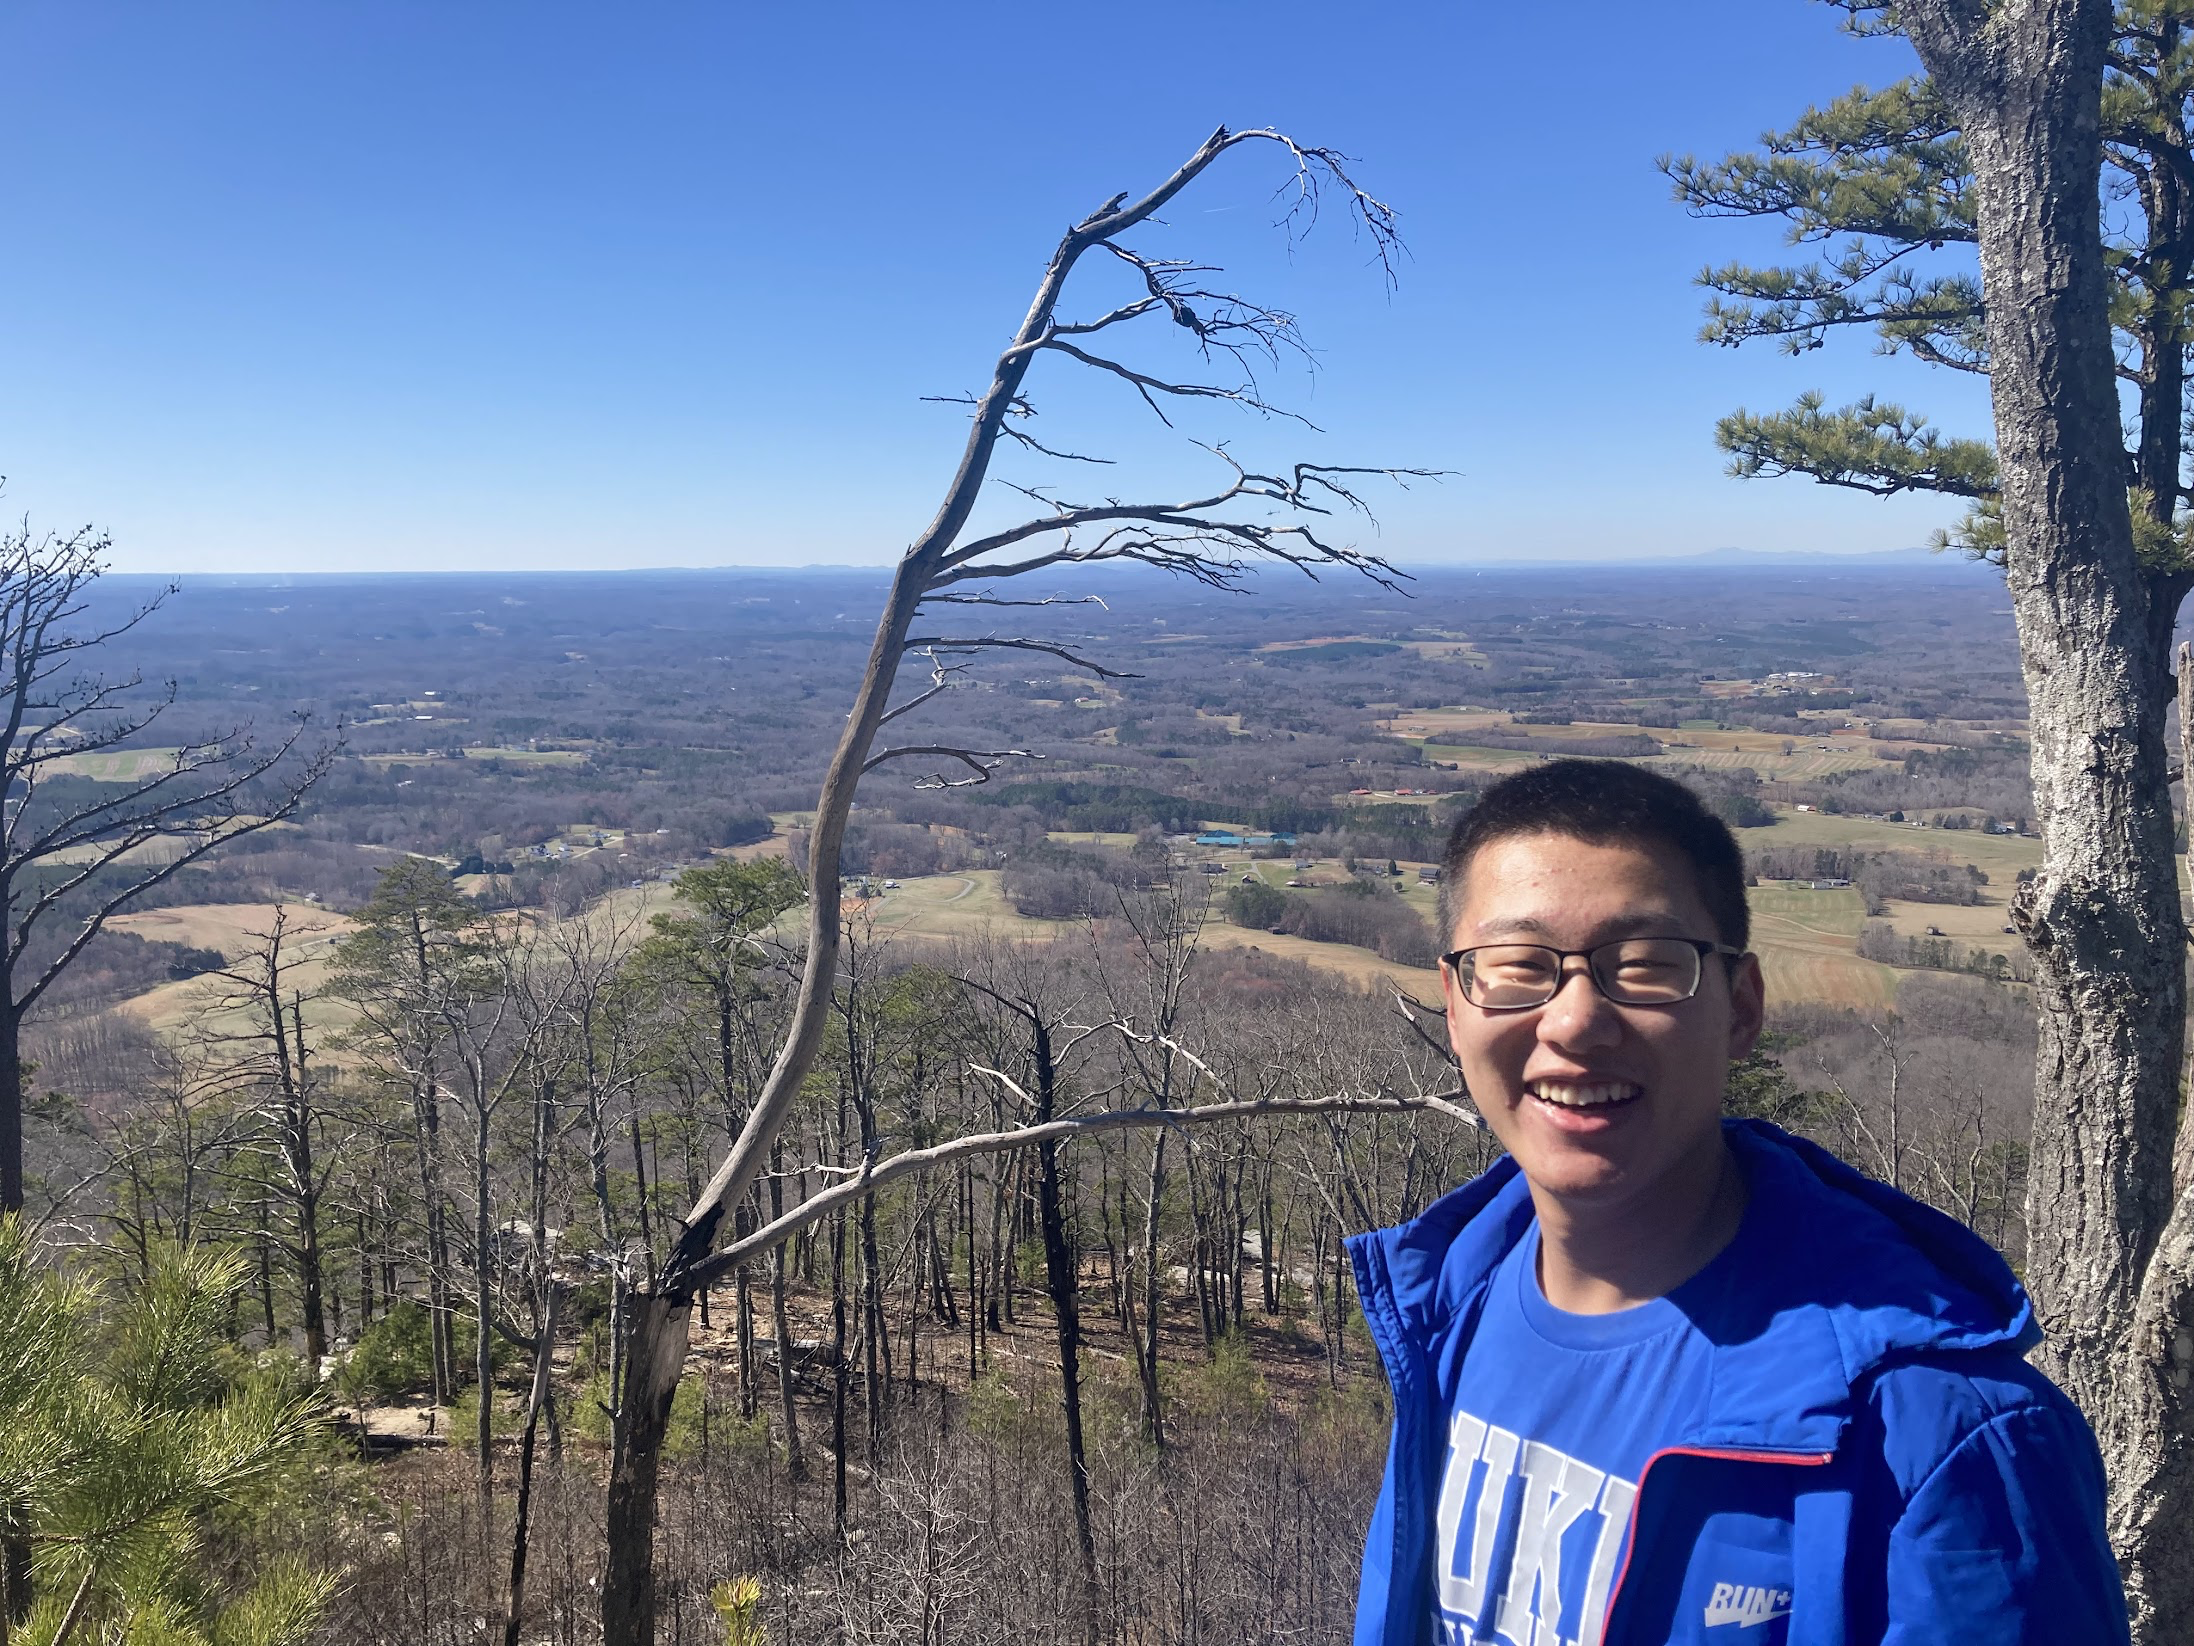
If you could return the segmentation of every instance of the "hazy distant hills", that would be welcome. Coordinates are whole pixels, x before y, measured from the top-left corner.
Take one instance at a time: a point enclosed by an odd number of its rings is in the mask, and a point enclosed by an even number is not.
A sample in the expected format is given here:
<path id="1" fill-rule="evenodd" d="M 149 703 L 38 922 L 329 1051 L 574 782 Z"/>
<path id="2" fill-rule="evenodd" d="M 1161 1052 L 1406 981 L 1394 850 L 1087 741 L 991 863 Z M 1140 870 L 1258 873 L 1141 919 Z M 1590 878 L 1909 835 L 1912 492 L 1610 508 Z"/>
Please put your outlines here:
<path id="1" fill-rule="evenodd" d="M 1921 547 L 1862 552 L 1786 551 L 1720 547 L 1682 555 L 1634 555 L 1609 552 L 1554 559 L 1547 557 L 1499 557 L 1440 563 L 1439 569 L 1552 569 L 1558 566 L 1636 569 L 1708 569 L 1720 571 L 1837 570 L 1858 573 L 1898 573 L 1921 571 L 1952 575 L 2001 576 L 1997 569 L 1955 551 L 1939 552 Z"/>

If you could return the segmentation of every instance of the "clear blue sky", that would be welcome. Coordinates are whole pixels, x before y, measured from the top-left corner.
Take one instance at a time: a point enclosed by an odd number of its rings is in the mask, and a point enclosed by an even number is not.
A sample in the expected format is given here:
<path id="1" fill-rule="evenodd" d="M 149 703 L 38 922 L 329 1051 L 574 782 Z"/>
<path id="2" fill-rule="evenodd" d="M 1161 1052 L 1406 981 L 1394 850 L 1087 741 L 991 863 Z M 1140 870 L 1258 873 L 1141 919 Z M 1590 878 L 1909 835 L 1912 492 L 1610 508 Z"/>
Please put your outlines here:
<path id="1" fill-rule="evenodd" d="M 1854 83 L 1908 72 L 1908 47 L 1842 37 L 1828 8 L 1801 0 L 1698 0 L 1690 6 L 1188 4 L 1154 10 L 1073 4 L 579 5 L 553 0 L 374 0 L 374 4 L 15 0 L 0 16 L 8 251 L 0 259 L 0 509 L 52 526 L 99 521 L 123 570 L 230 571 L 882 563 L 926 520 L 957 451 L 959 413 L 919 397 L 979 386 L 1061 228 L 1117 190 L 1149 187 L 1217 124 L 1274 124 L 1360 157 L 1362 178 L 1399 209 L 1411 256 L 1391 297 L 1346 232 L 1316 233 L 1292 252 L 1270 228 L 1274 155 L 1231 155 L 1149 244 L 1224 259 L 1236 286 L 1300 312 L 1320 369 L 1274 384 L 1326 433 L 1218 416 L 1191 425 L 1261 460 L 1307 455 L 1458 470 L 1384 510 L 1379 549 L 1407 561 L 1719 548 L 1864 550 L 1914 545 L 1953 512 L 1939 501 L 1880 502 L 1798 481 L 1730 482 L 1709 431 L 1721 411 L 1880 386 L 1966 434 L 1988 429 L 1975 385 L 1870 355 L 1867 339 L 1798 360 L 1697 345 L 1700 265 L 1772 249 L 1769 230 L 1686 220 L 1652 163 L 1664 150 L 1721 152 Z M 1122 399 L 1051 374 L 1032 384 L 1049 439 L 1122 457 L 1103 490 L 1165 493 L 1199 473 Z"/>

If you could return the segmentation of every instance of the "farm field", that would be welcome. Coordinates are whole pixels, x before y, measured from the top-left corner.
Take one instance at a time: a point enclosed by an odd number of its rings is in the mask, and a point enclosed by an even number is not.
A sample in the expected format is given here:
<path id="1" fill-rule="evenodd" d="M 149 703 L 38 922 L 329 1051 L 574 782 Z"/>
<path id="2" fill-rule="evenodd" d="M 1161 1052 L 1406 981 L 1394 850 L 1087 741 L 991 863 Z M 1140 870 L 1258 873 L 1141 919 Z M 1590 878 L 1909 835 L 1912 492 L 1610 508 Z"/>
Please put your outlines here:
<path id="1" fill-rule="evenodd" d="M 108 922 L 109 928 L 144 938 L 216 950 L 232 962 L 247 953 L 270 927 L 278 906 L 264 903 L 224 904 L 176 905 L 117 915 Z M 209 1003 L 234 987 L 227 981 L 200 977 L 167 982 L 131 998 L 121 1007 L 157 1031 L 172 1032 L 186 1026 L 222 1028 L 225 1014 L 209 1010 Z M 355 925 L 347 918 L 311 903 L 280 904 L 288 919 L 285 946 L 303 962 L 292 976 L 295 986 L 310 992 L 325 980 L 333 944 Z M 307 1018 L 319 1030 L 331 1026 L 343 1013 L 327 1001 L 315 1001 Z"/>
<path id="2" fill-rule="evenodd" d="M 849 918 L 865 921 L 878 936 L 898 936 L 945 941 L 974 937 L 991 930 L 1016 938 L 1049 940 L 1068 928 L 1066 923 L 1023 918 L 1000 890 L 1000 870 L 974 870 L 904 880 L 897 887 L 884 891 L 879 880 L 871 880 L 877 894 L 865 899 L 848 895 L 844 905 Z"/>
<path id="3" fill-rule="evenodd" d="M 47 769 L 52 773 L 78 776 L 95 781 L 121 783 L 141 781 L 171 769 L 180 749 L 168 747 L 100 751 L 59 757 Z"/>
<path id="4" fill-rule="evenodd" d="M 231 962 L 246 954 L 269 928 L 276 905 L 255 903 L 174 906 L 116 916 L 108 925 L 153 941 L 164 941 L 217 950 Z M 230 1023 L 226 1014 L 208 1008 L 233 986 L 222 980 L 202 977 L 166 982 L 127 1000 L 120 1008 L 163 1034 L 188 1027 L 244 1027 L 241 1013 Z M 326 982 L 335 943 L 356 926 L 350 918 L 312 904 L 287 903 L 287 947 L 302 963 L 292 975 L 293 984 L 309 994 Z M 653 881 L 640 888 L 617 888 L 565 925 L 584 924 L 603 936 L 643 934 L 647 918 L 672 908 L 674 901 L 669 885 Z M 342 1026 L 350 1014 L 343 1004 L 323 998 L 308 1003 L 307 1024 L 322 1035 Z"/>
<path id="5" fill-rule="evenodd" d="M 1422 747 L 1425 758 L 1467 769 L 1502 771 L 1533 763 L 1542 757 L 1529 751 L 1501 749 L 1463 744 L 1426 742 Z"/>
<path id="6" fill-rule="evenodd" d="M 1901 761 L 1907 753 L 1937 749 L 1939 745 L 1877 734 L 1898 727 L 1827 729 L 1797 737 L 1695 721 L 1678 726 L 1608 721 L 1546 725 L 1517 721 L 1509 712 L 1465 707 L 1407 711 L 1380 722 L 1380 729 L 1421 746 L 1426 757 L 1467 769 L 1502 770 L 1539 759 L 1539 754 L 1473 743 L 1470 733 L 1496 731 L 1559 743 L 1614 737 L 1647 736 L 1662 744 L 1661 752 L 1644 760 L 1719 769 L 1748 767 L 1767 779 L 1811 779 Z"/>
<path id="7" fill-rule="evenodd" d="M 1927 936 L 1931 926 L 1942 935 L 1996 950 L 2015 950 L 2023 940 L 2003 930 L 2010 920 L 2007 899 L 1991 895 L 1995 887 L 1984 888 L 1981 903 L 1970 907 L 1889 900 L 1887 918 L 1900 936 Z"/>
<path id="8" fill-rule="evenodd" d="M 1203 943 L 1212 948 L 1255 950 L 1304 963 L 1330 975 L 1342 976 L 1362 989 L 1385 988 L 1390 982 L 1424 1000 L 1437 999 L 1441 985 L 1437 969 L 1420 970 L 1399 966 L 1367 950 L 1353 946 L 1319 942 L 1286 934 L 1250 931 L 1216 919 L 1204 928 Z"/>
<path id="9" fill-rule="evenodd" d="M 584 765 L 588 757 L 584 751 L 567 749 L 536 749 L 506 746 L 466 746 L 462 752 L 467 759 L 507 761 L 516 764 L 541 765 Z"/>
<path id="10" fill-rule="evenodd" d="M 1977 830 L 1937 830 L 1818 812 L 1799 813 L 1778 807 L 1775 825 L 1735 831 L 1745 849 L 1816 844 L 1875 850 L 1939 852 L 1955 863 L 1972 863 L 1991 877 L 1985 895 L 2006 896 L 2020 869 L 2040 866 L 2040 840 L 2016 835 L 1986 835 Z"/>
<path id="11" fill-rule="evenodd" d="M 1991 877 L 1976 907 L 1892 901 L 1885 917 L 1900 936 L 1925 936 L 1931 926 L 1951 938 L 1986 948 L 2004 945 L 2005 903 L 2018 870 L 2039 862 L 2039 842 L 2014 836 L 1934 830 L 1779 808 L 1776 825 L 1736 831 L 1746 848 L 1816 844 L 1940 854 L 1955 862 L 1973 862 Z M 1794 884 L 1771 882 L 1752 889 L 1756 944 L 1772 997 L 1863 1008 L 1892 1004 L 1901 971 L 1859 957 L 1855 941 L 1866 916 L 1856 891 L 1814 891 Z M 871 922 L 876 934 L 945 941 L 992 931 L 1011 938 L 1051 941 L 1072 928 L 1068 924 L 1022 917 L 1003 896 L 995 869 L 905 879 L 898 887 L 846 906 Z M 1204 939 L 1215 947 L 1254 947 L 1295 958 L 1366 988 L 1391 977 L 1411 988 L 1437 989 L 1437 974 L 1408 972 L 1366 950 L 1233 927 L 1215 914 Z M 1292 858 L 1251 858 L 1223 847 L 1190 851 L 1188 862 L 1219 862 L 1224 872 L 1210 877 L 1215 900 L 1249 872 L 1278 889 L 1299 877 L 1309 888 L 1343 884 L 1348 874 L 1332 859 L 1298 872 Z M 1438 885 L 1419 881 L 1417 862 L 1402 862 L 1403 875 L 1388 884 L 1429 923 L 1436 922 Z M 1127 849 L 1136 837 L 1120 831 L 1051 831 L 1054 842 Z M 733 849 L 729 855 L 743 860 L 786 852 L 782 833 L 768 841 Z M 804 825 L 804 813 L 778 816 L 779 827 Z M 1535 756 L 1489 749 L 1481 753 L 1527 762 Z M 668 888 L 651 885 L 641 896 L 668 901 Z M 1374 796 L 1423 804 L 1415 797 Z"/>
<path id="12" fill-rule="evenodd" d="M 1790 755 L 1739 752 L 1715 749 L 1666 748 L 1662 754 L 1643 760 L 1641 764 L 1677 764 L 1715 770 L 1750 768 L 1766 779 L 1819 778 L 1839 772 L 1878 768 L 1884 761 L 1865 747 L 1839 745 L 1826 750 L 1803 744 Z"/>
<path id="13" fill-rule="evenodd" d="M 1775 826 L 1737 831 L 1746 848 L 1812 844 L 1939 853 L 1954 862 L 1973 862 L 1991 877 L 1978 906 L 1892 902 L 1886 917 L 1901 936 L 1924 936 L 1930 929 L 1984 949 L 2005 946 L 2006 898 L 2019 870 L 2039 862 L 2039 842 L 2014 836 L 1922 829 L 1822 813 L 1779 810 Z M 1866 917 L 1858 893 L 1770 882 L 1752 890 L 1756 942 L 1772 998 L 1869 1008 L 1893 1002 L 1900 971 L 1858 957 L 1855 940 Z M 1077 929 L 1073 924 L 1022 917 L 1003 896 L 998 870 L 973 870 L 907 880 L 868 899 L 848 898 L 848 912 L 869 922 L 876 936 L 947 941 L 993 932 L 1013 939 L 1052 941 Z M 1215 913 L 1204 938 L 1214 948 L 1252 948 L 1302 961 L 1367 989 L 1391 982 L 1423 994 L 1438 990 L 1437 973 L 1399 968 L 1367 950 L 1231 926 Z M 266 904 L 208 904 L 171 907 L 119 916 L 114 929 L 241 956 L 274 912 Z M 1224 865 L 1210 887 L 1216 899 L 1248 872 L 1279 888 L 1291 879 L 1336 886 L 1347 878 L 1337 861 L 1322 860 L 1298 872 L 1292 858 L 1256 859 L 1214 848 L 1191 855 Z M 197 979 L 163 984 L 129 1001 L 127 1011 L 165 1032 L 207 1018 L 207 1004 L 221 985 Z M 675 904 L 670 886 L 652 879 L 644 887 L 615 889 L 580 919 L 604 930 L 632 930 Z M 309 988 L 324 975 L 326 951 L 351 922 L 315 905 L 293 904 L 291 928 L 308 960 L 298 981 Z M 1420 882 L 1412 861 L 1391 887 L 1429 922 L 1436 920 L 1437 885 Z M 1126 849 L 1136 837 L 1123 832 L 1054 831 L 1055 841 Z M 788 851 L 783 832 L 726 854 L 742 860 Z M 334 1027 L 343 1009 L 323 1002 L 315 1026 Z M 778 816 L 780 827 L 804 825 L 805 813 Z M 804 917 L 787 916 L 788 936 Z"/>
<path id="14" fill-rule="evenodd" d="M 538 766 L 579 766 L 586 764 L 587 756 L 583 750 L 540 750 L 506 746 L 465 746 L 461 752 L 467 760 L 489 760 Z M 366 764 L 383 769 L 396 764 L 410 765 L 447 756 L 422 752 L 383 752 L 366 754 L 359 757 Z"/>
<path id="15" fill-rule="evenodd" d="M 899 887 L 869 900 L 848 899 L 848 912 L 868 921 L 875 934 L 941 942 L 989 934 L 1020 941 L 1055 941 L 1082 931 L 1081 923 L 1023 917 L 1001 893 L 999 871 L 981 870 L 902 881 Z M 1215 948 L 1253 948 L 1303 962 L 1367 988 L 1389 977 L 1417 990 L 1437 990 L 1436 974 L 1398 967 L 1365 949 L 1234 927 L 1215 914 L 1204 928 L 1203 943 Z M 1230 885 L 1239 880 L 1239 869 L 1223 882 Z M 1258 865 L 1286 871 L 1287 863 Z"/>
<path id="16" fill-rule="evenodd" d="M 1855 941 L 1866 916 L 1859 894 L 1849 889 L 1815 890 L 1771 882 L 1752 889 L 1753 949 L 1759 954 L 1771 1006 L 1778 1001 L 1815 1001 L 1830 1005 L 1858 1007 L 1885 1006 L 1893 1002 L 1898 974 L 1894 969 L 1858 957 Z"/>

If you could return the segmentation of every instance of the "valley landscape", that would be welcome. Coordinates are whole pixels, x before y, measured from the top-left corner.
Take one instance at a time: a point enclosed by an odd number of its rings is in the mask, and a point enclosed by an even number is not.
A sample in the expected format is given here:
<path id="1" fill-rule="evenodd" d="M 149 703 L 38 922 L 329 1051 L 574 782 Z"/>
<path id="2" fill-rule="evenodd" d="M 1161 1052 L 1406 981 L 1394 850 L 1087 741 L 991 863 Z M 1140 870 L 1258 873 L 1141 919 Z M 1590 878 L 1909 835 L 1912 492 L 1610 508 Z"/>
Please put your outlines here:
<path id="1" fill-rule="evenodd" d="M 135 666 L 178 687 L 144 744 L 67 759 L 69 797 L 144 780 L 184 748 L 294 703 L 321 736 L 326 768 L 289 817 L 177 870 L 112 918 L 27 1025 L 37 1084 L 30 1195 L 53 1240 L 148 1253 L 164 1229 L 239 1243 L 256 1275 L 246 1341 L 316 1359 L 338 1401 L 365 1524 L 399 1526 L 369 1559 L 319 1521 L 319 1556 L 350 1573 L 324 1638 L 457 1640 L 503 1582 L 476 1510 L 523 1481 L 560 1639 L 583 1639 L 608 1426 L 599 1403 L 627 1286 L 659 1253 L 765 1069 L 799 950 L 814 789 L 862 656 L 877 578 L 822 572 L 195 581 L 129 636 Z M 1445 833 L 1488 780 L 1563 754 L 1645 762 L 1695 786 L 1741 839 L 1772 1007 L 1768 1049 L 1739 1067 L 1731 1104 L 1808 1132 L 2018 1250 L 2032 1025 L 2010 899 L 2038 861 L 2011 631 L 1995 573 L 1953 559 L 1876 565 L 1417 574 L 1402 589 L 1262 580 L 1229 596 L 1135 575 L 1065 581 L 1031 632 L 1107 672 L 995 653 L 951 674 L 924 709 L 942 743 L 1024 750 L 970 785 L 887 768 L 864 782 L 843 850 L 847 976 L 838 1021 L 751 1219 L 806 1201 L 857 1161 L 1045 1112 L 1173 1106 L 1267 1094 L 1412 1104 L 1454 1082 L 1437 1041 L 1435 898 Z M 710 1640 L 727 1604 L 790 1640 L 892 1615 L 924 1562 L 955 1638 L 1002 1638 L 1068 1598 L 1081 1530 L 1056 1490 L 1064 1354 L 1082 1371 L 1071 1427 L 1088 1486 L 1087 1568 L 1118 1589 L 1106 1615 L 1244 1604 L 1342 1629 L 1384 1421 L 1383 1390 L 1337 1259 L 1344 1230 L 1406 1215 L 1490 1158 L 1482 1132 L 1409 1112 L 1200 1127 L 1179 1142 L 1100 1130 L 1059 1155 L 1056 1229 L 1030 1153 L 979 1154 L 808 1226 L 704 1298 L 661 1511 L 668 1640 Z M 1304 1547 L 1260 1596 L 1230 1590 L 1282 1493 Z M 472 1332 L 483 1303 L 510 1312 L 482 1402 Z M 546 1420 L 548 1462 L 509 1436 Z M 1035 1024 L 1073 1049 L 1029 1059 Z M 569 1311 L 542 1333 L 547 1282 Z M 878 1560 L 836 1561 L 856 1533 Z M 1189 1549 L 1235 1551 L 1191 1573 Z"/>

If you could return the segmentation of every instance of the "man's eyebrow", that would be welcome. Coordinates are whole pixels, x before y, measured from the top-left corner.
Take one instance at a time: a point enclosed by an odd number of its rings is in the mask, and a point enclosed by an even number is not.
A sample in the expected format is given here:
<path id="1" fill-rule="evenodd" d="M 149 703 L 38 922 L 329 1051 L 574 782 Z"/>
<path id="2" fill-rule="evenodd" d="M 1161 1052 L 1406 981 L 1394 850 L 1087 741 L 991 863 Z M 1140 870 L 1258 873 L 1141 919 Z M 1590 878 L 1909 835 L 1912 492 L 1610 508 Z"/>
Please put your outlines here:
<path id="1" fill-rule="evenodd" d="M 1478 923 L 1476 933 L 1481 936 L 1516 934 L 1545 935 L 1549 929 L 1545 923 L 1528 916 Z"/>
<path id="2" fill-rule="evenodd" d="M 1600 928 L 1607 938 L 1643 935 L 1665 936 L 1678 923 L 1670 912 L 1637 914 L 1613 919 Z M 1544 936 L 1552 930 L 1548 924 L 1534 917 L 1525 915 L 1479 923 L 1474 929 L 1480 938 L 1511 935 Z"/>

